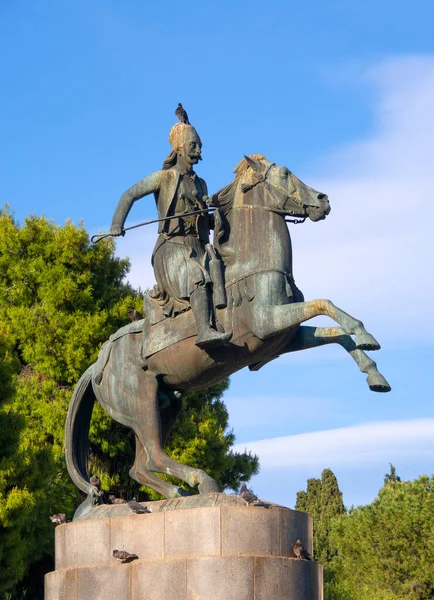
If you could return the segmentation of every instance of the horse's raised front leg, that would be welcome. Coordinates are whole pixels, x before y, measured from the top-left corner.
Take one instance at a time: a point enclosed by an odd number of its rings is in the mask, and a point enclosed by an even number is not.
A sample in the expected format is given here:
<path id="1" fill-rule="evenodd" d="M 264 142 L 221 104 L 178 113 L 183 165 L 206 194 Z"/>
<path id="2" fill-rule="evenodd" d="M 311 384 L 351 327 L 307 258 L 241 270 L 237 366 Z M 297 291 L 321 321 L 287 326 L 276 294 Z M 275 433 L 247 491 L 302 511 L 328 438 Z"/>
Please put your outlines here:
<path id="1" fill-rule="evenodd" d="M 257 305 L 252 312 L 252 330 L 261 340 L 289 329 L 319 315 L 326 315 L 342 326 L 346 333 L 354 335 L 356 348 L 363 350 L 379 350 L 380 346 L 376 339 L 366 331 L 362 322 L 335 306 L 330 300 L 322 299 L 290 304 L 276 305 L 261 307 Z"/>
<path id="2" fill-rule="evenodd" d="M 295 336 L 285 349 L 284 352 L 292 352 L 322 346 L 328 344 L 339 344 L 347 351 L 357 364 L 360 370 L 367 374 L 367 383 L 372 391 L 381 392 L 389 392 L 391 388 L 387 381 L 377 369 L 376 363 L 371 359 L 361 350 L 357 348 L 355 343 L 345 330 L 339 327 L 331 327 L 327 328 L 321 327 L 300 326 Z"/>

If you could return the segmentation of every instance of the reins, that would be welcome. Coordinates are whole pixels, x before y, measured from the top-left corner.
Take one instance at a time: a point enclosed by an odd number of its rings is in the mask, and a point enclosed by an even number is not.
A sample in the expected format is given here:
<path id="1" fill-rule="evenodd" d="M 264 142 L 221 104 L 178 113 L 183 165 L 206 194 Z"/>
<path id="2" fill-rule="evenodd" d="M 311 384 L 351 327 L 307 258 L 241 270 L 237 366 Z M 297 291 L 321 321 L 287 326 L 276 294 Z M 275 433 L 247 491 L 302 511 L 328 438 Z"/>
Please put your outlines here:
<path id="1" fill-rule="evenodd" d="M 242 183 L 240 187 L 242 193 L 245 193 L 260 183 L 264 183 L 268 188 L 273 187 L 277 189 L 275 186 L 271 186 L 267 179 L 268 173 L 273 166 L 275 166 L 275 163 L 270 163 L 266 169 L 265 173 L 261 174 L 257 174 L 257 172 L 253 170 L 253 172 L 257 180 L 250 184 Z M 304 218 L 298 219 L 285 218 L 285 222 L 293 224 L 300 224 L 304 223 L 307 217 L 302 217 Z M 264 207 L 257 206 L 251 205 L 244 205 L 239 208 L 259 208 L 273 212 L 279 213 L 277 211 L 273 211 Z"/>
<path id="2" fill-rule="evenodd" d="M 273 210 L 273 209 L 261 206 L 248 204 L 244 204 L 233 208 L 233 210 L 244 209 L 260 210 L 269 212 L 273 212 L 280 215 L 281 213 L 277 210 Z M 293 223 L 294 224 L 298 224 L 303 223 L 306 219 L 308 217 L 304 217 L 300 219 L 295 219 L 285 218 L 285 222 Z"/>
<path id="3" fill-rule="evenodd" d="M 151 224 L 166 221 L 177 218 L 181 218 L 189 216 L 197 215 L 206 213 L 209 214 L 216 210 L 214 207 L 198 210 L 185 213 L 181 213 L 163 218 L 159 219 L 156 219 L 144 222 L 122 229 L 122 233 L 119 235 L 124 235 L 125 232 L 130 230 Z M 91 242 L 96 243 L 105 238 L 115 236 L 111 233 L 107 233 L 99 235 L 98 234 L 91 237 Z"/>

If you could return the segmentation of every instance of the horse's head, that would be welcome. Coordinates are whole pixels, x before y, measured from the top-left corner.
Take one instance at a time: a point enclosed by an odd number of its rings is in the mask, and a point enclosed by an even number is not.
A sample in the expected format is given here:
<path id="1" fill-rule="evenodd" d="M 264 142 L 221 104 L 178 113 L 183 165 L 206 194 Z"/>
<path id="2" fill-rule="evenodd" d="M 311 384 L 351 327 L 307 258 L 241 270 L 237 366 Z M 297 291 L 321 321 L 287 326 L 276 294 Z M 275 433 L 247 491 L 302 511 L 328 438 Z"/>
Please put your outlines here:
<path id="1" fill-rule="evenodd" d="M 286 215 L 297 217 L 308 217 L 313 221 L 323 220 L 331 211 L 327 195 L 319 192 L 307 186 L 285 167 L 270 162 L 261 155 L 251 155 L 244 158 L 235 169 L 236 177 L 240 182 L 240 188 L 244 195 L 259 184 L 263 184 L 265 188 L 269 193 L 261 195 L 261 203 L 263 208 Z"/>

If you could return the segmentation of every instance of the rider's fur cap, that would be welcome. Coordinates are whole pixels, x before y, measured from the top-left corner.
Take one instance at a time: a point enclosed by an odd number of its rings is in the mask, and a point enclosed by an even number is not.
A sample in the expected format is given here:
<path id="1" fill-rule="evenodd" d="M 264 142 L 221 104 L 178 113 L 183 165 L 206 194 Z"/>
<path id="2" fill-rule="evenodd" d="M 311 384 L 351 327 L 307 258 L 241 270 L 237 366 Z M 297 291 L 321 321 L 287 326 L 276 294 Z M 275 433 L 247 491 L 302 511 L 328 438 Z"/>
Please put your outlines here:
<path id="1" fill-rule="evenodd" d="M 182 148 L 187 140 L 195 140 L 201 147 L 202 145 L 201 140 L 197 132 L 194 127 L 188 124 L 180 123 L 176 123 L 171 129 L 169 135 L 169 141 L 172 147 L 172 151 L 177 151 Z"/>

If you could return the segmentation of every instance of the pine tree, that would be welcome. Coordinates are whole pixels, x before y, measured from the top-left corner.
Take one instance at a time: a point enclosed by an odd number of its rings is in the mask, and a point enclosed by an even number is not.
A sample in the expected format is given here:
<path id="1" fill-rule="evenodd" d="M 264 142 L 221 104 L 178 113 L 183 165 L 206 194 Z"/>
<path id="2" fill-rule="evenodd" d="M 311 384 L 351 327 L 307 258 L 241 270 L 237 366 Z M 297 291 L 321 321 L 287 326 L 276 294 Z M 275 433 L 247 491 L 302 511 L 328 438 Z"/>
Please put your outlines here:
<path id="1" fill-rule="evenodd" d="M 129 305 L 142 310 L 142 297 L 123 281 L 130 263 L 114 256 L 114 243 L 109 240 L 92 245 L 83 226 L 76 227 L 71 222 L 61 227 L 43 218 L 30 216 L 21 227 L 7 209 L 0 213 L 0 560 L 0 597 L 12 590 L 12 598 L 31 598 L 25 583 L 17 586 L 31 567 L 35 578 L 35 564 L 41 559 L 41 569 L 47 569 L 47 558 L 53 554 L 53 527 L 47 515 L 62 511 L 70 518 L 80 499 L 65 469 L 63 439 L 65 418 L 74 385 L 82 373 L 96 358 L 101 344 L 117 329 L 128 322 L 127 314 Z M 213 474 L 222 485 L 233 487 L 257 471 L 257 458 L 246 454 L 232 454 L 233 435 L 226 432 L 227 414 L 221 398 L 222 386 L 189 398 L 177 429 L 171 439 L 171 452 L 177 454 L 182 447 L 182 460 L 193 462 Z M 90 469 L 101 477 L 103 488 L 131 495 L 138 485 L 127 477 L 134 454 L 132 437 L 123 427 L 112 420 L 96 405 L 92 419 Z"/>
<path id="2" fill-rule="evenodd" d="M 52 554 L 53 528 L 47 516 L 61 509 L 71 515 L 78 496 L 65 471 L 63 447 L 63 426 L 72 388 L 80 374 L 96 356 L 101 342 L 115 329 L 123 324 L 128 304 L 133 301 L 132 290 L 121 282 L 128 269 L 128 263 L 113 257 L 113 244 L 107 243 L 90 247 L 86 231 L 69 223 L 64 227 L 59 227 L 46 220 L 31 216 L 21 228 L 6 209 L 0 215 L 0 310 L 2 401 L 0 409 L 1 446 L 0 465 L 0 567 L 1 573 L 0 594 L 4 593 L 22 579 L 29 565 L 46 555 Z"/>
<path id="3" fill-rule="evenodd" d="M 379 495 L 371 504 L 353 509 L 347 515 L 335 521 L 332 535 L 338 554 L 333 560 L 333 566 L 339 580 L 339 594 L 332 595 L 333 599 L 349 598 L 353 600 L 402 600 L 426 600 L 434 598 L 434 521 L 432 517 L 434 513 L 434 477 L 421 476 L 415 481 L 388 483 L 380 490 Z"/>

